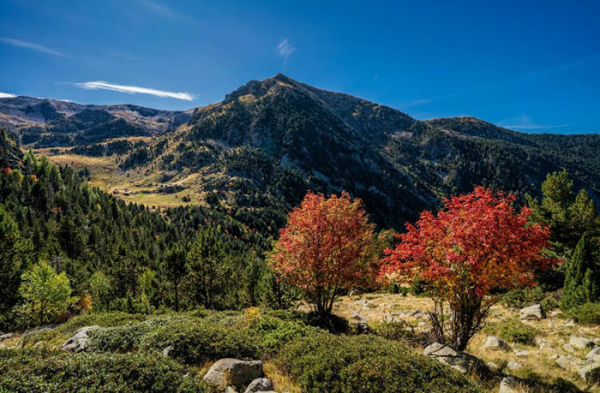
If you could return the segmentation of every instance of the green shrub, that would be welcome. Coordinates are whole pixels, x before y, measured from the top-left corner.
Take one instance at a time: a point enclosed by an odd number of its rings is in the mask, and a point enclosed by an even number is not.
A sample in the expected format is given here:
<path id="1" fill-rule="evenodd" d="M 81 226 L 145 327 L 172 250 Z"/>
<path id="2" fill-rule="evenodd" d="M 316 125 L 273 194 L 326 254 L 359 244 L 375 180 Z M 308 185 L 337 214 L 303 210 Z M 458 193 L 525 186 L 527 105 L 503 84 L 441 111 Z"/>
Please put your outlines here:
<path id="1" fill-rule="evenodd" d="M 166 391 L 181 392 L 209 392 L 204 384 L 192 377 L 184 377 L 188 370 L 171 359 L 158 358 L 150 354 L 127 354 L 123 355 L 109 354 L 71 354 L 37 350 L 0 350 L 0 391 L 5 392 L 85 392 L 162 392 Z"/>
<path id="2" fill-rule="evenodd" d="M 320 333 L 321 331 L 315 327 L 307 326 L 302 322 L 283 320 L 267 316 L 263 316 L 252 322 L 248 328 L 248 333 L 253 337 L 258 338 L 264 356 L 272 355 L 285 344 L 297 338 Z"/>
<path id="3" fill-rule="evenodd" d="M 375 335 L 382 337 L 386 339 L 395 341 L 411 339 L 415 336 L 414 332 L 414 328 L 405 322 L 390 321 L 392 322 L 382 322 L 374 324 L 371 327 Z"/>
<path id="4" fill-rule="evenodd" d="M 411 351 L 402 345 L 388 341 L 378 337 L 366 335 L 356 336 L 337 336 L 325 333 L 297 339 L 285 346 L 275 359 L 275 364 L 302 387 L 302 391 L 317 392 L 413 392 L 417 391 L 438 392 L 478 392 L 482 391 L 476 384 L 456 371 L 438 362 Z"/>
<path id="5" fill-rule="evenodd" d="M 521 322 L 517 319 L 510 319 L 505 321 L 497 323 L 492 323 L 485 327 L 484 331 L 489 334 L 495 334 L 506 341 L 528 345 L 534 345 L 536 335 L 541 334 L 539 330 Z"/>
<path id="6" fill-rule="evenodd" d="M 578 323 L 585 324 L 600 324 L 600 303 L 586 303 L 576 307 L 568 311 L 567 315 L 571 318 L 575 319 Z"/>
<path id="7" fill-rule="evenodd" d="M 161 350 L 169 346 L 174 346 L 169 355 L 187 364 L 200 364 L 206 361 L 224 358 L 257 359 L 260 355 L 260 341 L 249 335 L 246 329 L 239 329 L 212 324 L 199 320 L 195 322 L 187 321 L 167 324 L 159 328 L 156 332 L 148 334 L 142 341 L 141 347 L 148 350 Z"/>
<path id="8" fill-rule="evenodd" d="M 151 331 L 155 330 L 165 322 L 157 319 L 140 323 L 132 323 L 121 326 L 93 330 L 89 333 L 91 341 L 91 349 L 95 351 L 106 352 L 126 352 L 131 351 L 137 348 L 144 335 Z"/>
<path id="9" fill-rule="evenodd" d="M 503 295 L 502 300 L 503 304 L 510 308 L 518 309 L 542 302 L 546 296 L 541 288 L 536 286 L 537 287 L 530 288 L 518 289 L 512 290 Z"/>

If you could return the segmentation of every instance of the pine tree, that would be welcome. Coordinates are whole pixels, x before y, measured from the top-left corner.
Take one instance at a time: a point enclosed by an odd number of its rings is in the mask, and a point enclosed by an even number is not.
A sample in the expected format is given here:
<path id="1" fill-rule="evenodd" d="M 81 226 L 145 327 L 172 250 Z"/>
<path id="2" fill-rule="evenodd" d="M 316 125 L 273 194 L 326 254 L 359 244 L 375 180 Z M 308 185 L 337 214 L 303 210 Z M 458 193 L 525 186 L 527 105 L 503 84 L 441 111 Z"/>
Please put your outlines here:
<path id="1" fill-rule="evenodd" d="M 215 230 L 209 228 L 204 230 L 200 230 L 196 240 L 187 256 L 188 261 L 190 268 L 190 279 L 193 292 L 197 301 L 207 308 L 214 308 L 219 306 L 223 299 L 227 294 L 227 282 L 229 281 L 230 271 L 226 258 L 226 254 L 221 240 Z"/>
<path id="2" fill-rule="evenodd" d="M 31 251 L 31 244 L 28 240 L 23 239 L 15 222 L 0 204 L 0 314 L 5 312 L 15 305 L 18 299 L 18 295 L 17 291 L 20 283 L 20 279 L 22 269 Z"/>
<path id="3" fill-rule="evenodd" d="M 563 295 L 561 302 L 561 307 L 566 310 L 585 303 L 597 301 L 599 297 L 598 288 L 598 278 L 600 275 L 600 270 L 594 261 L 593 248 L 587 234 L 584 234 L 581 238 L 576 247 L 572 257 L 568 265 L 564 284 Z"/>
<path id="4" fill-rule="evenodd" d="M 182 283 L 189 270 L 189 266 L 185 249 L 180 245 L 174 245 L 169 251 L 166 256 L 163 271 L 166 277 L 170 282 L 172 284 L 175 297 L 175 310 L 178 312 L 180 308 L 180 292 Z"/>

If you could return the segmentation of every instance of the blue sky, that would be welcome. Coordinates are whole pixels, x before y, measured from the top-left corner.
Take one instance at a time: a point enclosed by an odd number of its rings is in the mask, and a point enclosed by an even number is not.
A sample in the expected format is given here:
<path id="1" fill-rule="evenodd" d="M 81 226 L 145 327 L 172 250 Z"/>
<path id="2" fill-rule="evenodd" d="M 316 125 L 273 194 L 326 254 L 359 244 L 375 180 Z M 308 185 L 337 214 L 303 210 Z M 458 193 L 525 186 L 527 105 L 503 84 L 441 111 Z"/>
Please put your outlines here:
<path id="1" fill-rule="evenodd" d="M 280 72 L 300 81 L 326 89 L 344 92 L 399 109 L 419 119 L 468 115 L 519 130 L 531 132 L 579 133 L 600 131 L 600 1 L 363 1 L 226 1 L 106 0 L 66 1 L 0 0 L 0 89 L 2 93 L 63 99 L 84 103 L 131 103 L 165 109 L 185 109 L 220 101 L 228 93 L 249 80 L 269 77 Z"/>

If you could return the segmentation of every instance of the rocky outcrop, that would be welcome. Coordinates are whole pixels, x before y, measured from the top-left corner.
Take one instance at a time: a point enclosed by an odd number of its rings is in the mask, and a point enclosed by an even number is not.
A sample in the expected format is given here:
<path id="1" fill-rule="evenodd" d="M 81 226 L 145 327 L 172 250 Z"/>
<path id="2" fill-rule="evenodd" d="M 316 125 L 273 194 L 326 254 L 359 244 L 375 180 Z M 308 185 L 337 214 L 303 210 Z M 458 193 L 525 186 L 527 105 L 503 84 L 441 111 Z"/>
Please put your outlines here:
<path id="1" fill-rule="evenodd" d="M 225 358 L 220 360 L 213 364 L 203 378 L 207 383 L 221 387 L 232 386 L 236 388 L 240 388 L 246 386 L 256 379 L 263 377 L 263 367 L 261 361 L 247 361 L 229 358 Z"/>
<path id="2" fill-rule="evenodd" d="M 594 342 L 586 338 L 582 337 L 571 337 L 569 343 L 571 345 L 575 348 L 580 349 L 593 348 L 594 346 Z"/>
<path id="3" fill-rule="evenodd" d="M 499 388 L 498 393 L 517 393 L 518 391 L 516 387 L 516 381 L 511 377 L 504 377 L 501 382 Z"/>
<path id="4" fill-rule="evenodd" d="M 59 349 L 65 351 L 78 352 L 82 352 L 87 350 L 89 345 L 90 340 L 89 336 L 89 332 L 96 329 L 99 329 L 100 327 L 96 325 L 92 326 L 84 327 L 76 331 L 74 335 L 65 342 Z"/>
<path id="5" fill-rule="evenodd" d="M 17 336 L 17 334 L 10 332 L 12 333 L 7 333 L 0 336 L 0 341 L 3 341 Z"/>
<path id="6" fill-rule="evenodd" d="M 576 370 L 582 365 L 582 361 L 576 357 L 570 356 L 561 355 L 555 361 L 558 366 L 563 369 L 569 371 Z"/>
<path id="7" fill-rule="evenodd" d="M 540 304 L 536 304 L 528 307 L 526 307 L 520 310 L 520 319 L 523 320 L 541 320 L 546 318 L 546 315 Z"/>
<path id="8" fill-rule="evenodd" d="M 577 373 L 584 381 L 587 381 L 589 377 L 592 373 L 596 374 L 600 373 L 600 361 L 596 361 L 596 362 L 583 367 L 578 370 Z"/>
<path id="9" fill-rule="evenodd" d="M 487 369 L 484 363 L 476 357 L 461 351 L 456 350 L 450 346 L 435 342 L 424 349 L 423 354 L 448 365 L 464 374 L 473 374 L 471 373 L 479 374 L 484 373 Z"/>
<path id="10" fill-rule="evenodd" d="M 271 380 L 267 378 L 258 378 L 254 380 L 248 385 L 244 393 L 266 392 L 272 391 L 273 389 L 273 384 Z"/>
<path id="11" fill-rule="evenodd" d="M 505 351 L 509 351 L 512 349 L 511 348 L 508 343 L 507 343 L 503 340 L 497 337 L 491 336 L 488 336 L 483 344 L 483 348 L 485 349 L 498 350 Z"/>
<path id="12" fill-rule="evenodd" d="M 591 361 L 600 361 L 600 346 L 597 346 L 586 354 L 586 359 L 587 359 Z"/>

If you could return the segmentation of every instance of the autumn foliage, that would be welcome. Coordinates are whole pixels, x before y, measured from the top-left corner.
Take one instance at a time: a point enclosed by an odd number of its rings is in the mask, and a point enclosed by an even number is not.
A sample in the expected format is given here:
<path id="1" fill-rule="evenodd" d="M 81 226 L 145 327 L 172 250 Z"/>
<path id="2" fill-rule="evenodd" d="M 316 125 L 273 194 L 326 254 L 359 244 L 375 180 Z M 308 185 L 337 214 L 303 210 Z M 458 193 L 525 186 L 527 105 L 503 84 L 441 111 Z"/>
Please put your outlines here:
<path id="1" fill-rule="evenodd" d="M 271 266 L 285 281 L 299 288 L 305 293 L 307 300 L 313 304 L 317 312 L 326 314 L 331 312 L 335 298 L 343 290 L 356 285 L 372 277 L 374 273 L 370 250 L 374 226 L 370 224 L 359 199 L 352 199 L 346 192 L 339 196 L 333 195 L 328 198 L 323 195 L 309 192 L 305 197 L 300 207 L 295 208 L 290 214 L 287 226 L 280 231 L 280 237 L 271 256 Z"/>
<path id="2" fill-rule="evenodd" d="M 432 314 L 435 338 L 443 343 L 446 336 L 446 329 L 450 330 L 450 340 L 459 349 L 463 349 L 472 335 L 481 328 L 490 307 L 498 300 L 498 296 L 491 296 L 492 291 L 534 285 L 534 270 L 546 268 L 558 261 L 542 256 L 541 251 L 548 246 L 549 227 L 528 223 L 530 212 L 526 207 L 517 212 L 512 205 L 516 196 L 497 193 L 477 186 L 472 193 L 444 200 L 444 208 L 436 214 L 426 211 L 422 213 L 416 225 L 406 224 L 407 232 L 398 236 L 400 242 L 395 248 L 386 250 L 386 256 L 382 261 L 381 276 L 397 275 L 410 283 L 419 280 L 425 283 L 427 290 L 436 302 L 436 308 Z M 444 304 L 448 305 L 452 313 L 451 326 L 447 329 L 444 314 Z"/>

